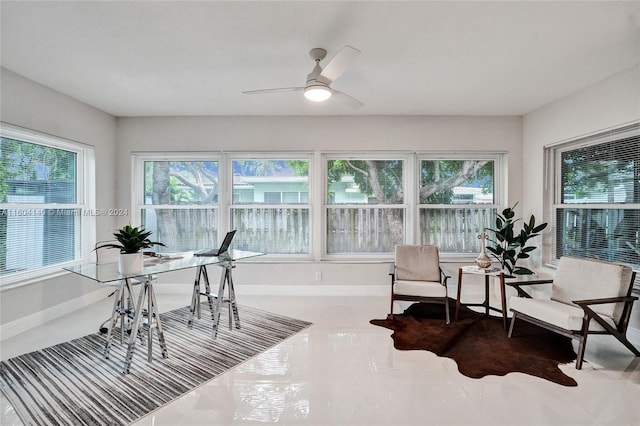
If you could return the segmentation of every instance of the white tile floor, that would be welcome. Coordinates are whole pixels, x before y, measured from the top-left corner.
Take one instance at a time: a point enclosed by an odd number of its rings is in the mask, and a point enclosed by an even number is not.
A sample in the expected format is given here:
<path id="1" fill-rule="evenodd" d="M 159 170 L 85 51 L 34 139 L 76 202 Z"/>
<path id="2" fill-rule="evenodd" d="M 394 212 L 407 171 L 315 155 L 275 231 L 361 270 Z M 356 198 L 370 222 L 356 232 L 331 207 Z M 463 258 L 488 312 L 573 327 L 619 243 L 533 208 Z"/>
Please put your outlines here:
<path id="1" fill-rule="evenodd" d="M 520 373 L 471 379 L 459 374 L 455 362 L 424 351 L 398 351 L 393 348 L 389 330 L 370 325 L 368 321 L 374 318 L 385 318 L 389 300 L 385 297 L 305 297 L 241 296 L 239 303 L 314 322 L 313 326 L 139 420 L 133 425 L 240 425 L 274 423 L 295 425 L 640 425 L 640 361 L 611 337 L 596 336 L 589 342 L 585 365 L 582 371 L 575 370 L 572 364 L 561 368 L 578 382 L 578 387 L 566 387 Z M 36 329 L 2 342 L 2 359 L 47 346 L 95 331 L 102 316 L 110 309 L 110 299 Z M 187 305 L 185 295 L 157 295 L 161 311 Z M 4 400 L 1 405 L 3 426 L 21 424 Z"/>

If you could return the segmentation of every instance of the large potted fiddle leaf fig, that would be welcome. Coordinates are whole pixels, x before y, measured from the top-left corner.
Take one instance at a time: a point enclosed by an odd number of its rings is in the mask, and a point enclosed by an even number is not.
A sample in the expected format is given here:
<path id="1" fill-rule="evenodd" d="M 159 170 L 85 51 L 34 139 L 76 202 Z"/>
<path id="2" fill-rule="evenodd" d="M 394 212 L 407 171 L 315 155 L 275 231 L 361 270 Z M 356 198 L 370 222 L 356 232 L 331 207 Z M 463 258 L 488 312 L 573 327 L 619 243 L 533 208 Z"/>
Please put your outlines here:
<path id="1" fill-rule="evenodd" d="M 513 207 L 509 207 L 503 210 L 501 214 L 496 214 L 495 229 L 487 228 L 490 233 L 488 240 L 495 245 L 486 247 L 490 254 L 499 261 L 502 269 L 508 275 L 530 275 L 535 273 L 527 268 L 517 264 L 519 260 L 530 258 L 530 253 L 538 247 L 531 245 L 527 245 L 531 239 L 539 235 L 540 232 L 546 228 L 547 223 L 536 225 L 536 220 L 534 215 L 530 216 L 529 220 L 522 223 L 522 227 L 518 232 L 515 228 L 517 223 L 522 219 L 516 219 L 514 210 L 518 203 L 515 203 Z"/>
<path id="2" fill-rule="evenodd" d="M 143 268 L 143 254 L 142 249 L 149 248 L 155 245 L 165 246 L 163 243 L 150 240 L 151 231 L 146 231 L 144 227 L 140 226 L 136 226 L 126 225 L 113 234 L 117 242 L 110 242 L 101 245 L 95 248 L 115 248 L 120 250 L 119 263 L 119 272 L 122 274 L 129 274 L 140 273 Z"/>

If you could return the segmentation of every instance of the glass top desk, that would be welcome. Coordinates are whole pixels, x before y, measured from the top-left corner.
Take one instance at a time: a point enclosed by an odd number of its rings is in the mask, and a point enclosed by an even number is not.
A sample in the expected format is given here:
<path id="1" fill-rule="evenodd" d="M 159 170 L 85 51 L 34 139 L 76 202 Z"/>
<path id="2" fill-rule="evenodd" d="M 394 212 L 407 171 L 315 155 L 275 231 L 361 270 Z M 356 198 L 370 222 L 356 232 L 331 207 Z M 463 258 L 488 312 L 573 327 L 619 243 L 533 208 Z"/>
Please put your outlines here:
<path id="1" fill-rule="evenodd" d="M 147 345 L 148 361 L 152 361 L 152 346 L 153 328 L 156 329 L 163 358 L 169 357 L 166 346 L 153 286 L 153 276 L 163 273 L 193 268 L 197 268 L 192 297 L 188 326 L 191 326 L 196 311 L 200 317 L 200 295 L 207 295 L 213 321 L 213 335 L 216 337 L 222 304 L 227 302 L 235 317 L 236 328 L 240 328 L 232 276 L 235 261 L 257 257 L 265 254 L 251 251 L 231 250 L 219 256 L 195 256 L 193 252 L 175 253 L 145 258 L 143 270 L 139 273 L 123 275 L 118 272 L 118 263 L 110 263 L 104 264 L 88 263 L 66 267 L 64 269 L 95 281 L 102 285 L 119 285 L 107 331 L 107 339 L 104 351 L 105 358 L 109 357 L 113 331 L 120 316 L 121 322 L 121 333 L 124 333 L 124 318 L 133 315 L 132 325 L 123 372 L 128 373 L 133 355 L 139 328 L 146 308 Z M 206 265 L 218 265 L 223 269 L 217 294 L 211 292 Z M 141 281 L 141 287 L 135 307 L 125 308 L 123 303 L 125 295 L 132 297 L 133 280 Z M 201 292 L 201 280 L 204 280 L 204 292 Z M 225 288 L 229 295 L 224 297 Z"/>

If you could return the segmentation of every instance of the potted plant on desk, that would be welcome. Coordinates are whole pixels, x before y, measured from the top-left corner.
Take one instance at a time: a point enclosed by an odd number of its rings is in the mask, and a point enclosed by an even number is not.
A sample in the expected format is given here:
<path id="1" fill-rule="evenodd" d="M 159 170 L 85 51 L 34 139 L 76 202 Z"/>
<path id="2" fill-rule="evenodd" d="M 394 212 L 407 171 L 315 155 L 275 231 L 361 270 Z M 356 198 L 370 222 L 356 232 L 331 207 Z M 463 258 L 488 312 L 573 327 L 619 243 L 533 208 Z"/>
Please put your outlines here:
<path id="1" fill-rule="evenodd" d="M 516 203 L 513 207 L 509 207 L 503 210 L 501 214 L 497 214 L 496 219 L 496 229 L 486 228 L 493 233 L 494 238 L 488 237 L 489 241 L 495 244 L 492 248 L 490 245 L 487 249 L 500 263 L 501 267 L 505 274 L 510 276 L 517 275 L 531 275 L 535 273 L 526 267 L 517 265 L 518 260 L 529 258 L 531 252 L 538 248 L 535 246 L 527 246 L 527 242 L 532 238 L 538 236 L 540 232 L 546 228 L 547 223 L 536 225 L 535 215 L 531 215 L 529 221 L 524 223 L 519 233 L 514 230 L 516 222 L 521 219 L 514 219 Z"/>
<path id="2" fill-rule="evenodd" d="M 152 241 L 148 237 L 153 233 L 150 231 L 146 231 L 144 227 L 135 227 L 127 225 L 122 228 L 113 234 L 117 242 L 106 243 L 95 248 L 115 248 L 120 250 L 118 269 L 121 274 L 129 274 L 140 273 L 143 268 L 143 254 L 142 250 L 156 245 L 165 246 L 163 243 Z"/>

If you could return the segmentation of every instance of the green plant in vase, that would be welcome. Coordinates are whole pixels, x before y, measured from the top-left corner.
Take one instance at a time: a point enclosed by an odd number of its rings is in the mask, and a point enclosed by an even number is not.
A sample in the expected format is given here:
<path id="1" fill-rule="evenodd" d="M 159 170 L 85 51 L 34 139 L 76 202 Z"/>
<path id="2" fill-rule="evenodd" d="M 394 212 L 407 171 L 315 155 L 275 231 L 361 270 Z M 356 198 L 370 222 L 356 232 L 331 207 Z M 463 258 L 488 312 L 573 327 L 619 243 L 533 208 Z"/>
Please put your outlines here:
<path id="1" fill-rule="evenodd" d="M 490 237 L 487 239 L 495 245 L 486 247 L 490 254 L 499 261 L 503 270 L 508 271 L 508 275 L 531 275 L 535 273 L 527 268 L 516 264 L 519 260 L 530 258 L 530 253 L 538 247 L 531 245 L 527 245 L 529 240 L 539 235 L 540 232 L 546 228 L 547 223 L 536 225 L 535 215 L 531 215 L 528 222 L 523 222 L 521 231 L 515 231 L 516 223 L 521 219 L 515 219 L 515 214 L 514 210 L 518 203 L 503 210 L 501 214 L 496 215 L 495 229 L 489 228 L 485 229 L 493 233 L 493 238 Z"/>
<path id="2" fill-rule="evenodd" d="M 113 234 L 117 242 L 108 242 L 96 247 L 96 249 L 105 248 L 115 248 L 120 250 L 118 270 L 122 274 L 129 274 L 140 273 L 143 268 L 143 254 L 142 250 L 156 245 L 161 246 L 165 246 L 163 243 L 150 240 L 151 231 L 146 231 L 144 227 L 135 227 L 127 225 L 122 228 Z"/>
<path id="3" fill-rule="evenodd" d="M 144 227 L 135 227 L 127 225 L 116 232 L 112 234 L 118 242 L 106 243 L 96 248 L 116 248 L 120 250 L 120 253 L 137 253 L 145 248 L 149 248 L 155 245 L 166 246 L 160 242 L 150 241 L 149 236 L 153 233 L 150 231 L 146 231 Z"/>

